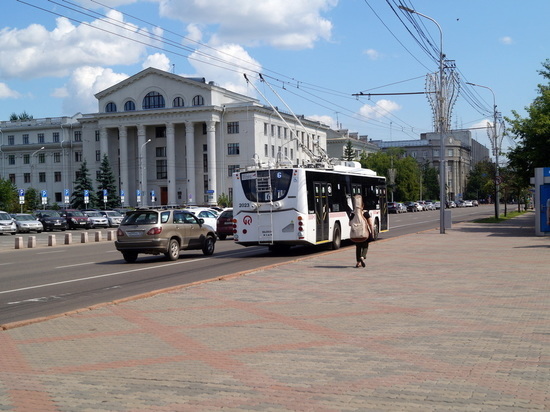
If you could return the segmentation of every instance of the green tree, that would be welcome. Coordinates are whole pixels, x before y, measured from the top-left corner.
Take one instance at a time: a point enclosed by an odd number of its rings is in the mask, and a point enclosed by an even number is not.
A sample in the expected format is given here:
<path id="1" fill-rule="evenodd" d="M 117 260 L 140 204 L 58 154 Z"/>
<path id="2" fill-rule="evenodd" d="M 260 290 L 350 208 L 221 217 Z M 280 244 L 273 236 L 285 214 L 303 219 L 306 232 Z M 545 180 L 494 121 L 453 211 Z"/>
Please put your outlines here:
<path id="1" fill-rule="evenodd" d="M 40 208 L 41 202 L 40 203 L 39 193 L 36 189 L 31 187 L 31 188 L 26 189 L 25 194 L 25 206 L 27 211 L 32 212 Z"/>
<path id="2" fill-rule="evenodd" d="M 467 181 L 464 193 L 464 199 L 483 199 L 487 200 L 494 198 L 494 194 L 495 186 L 494 182 L 495 178 L 495 164 L 488 160 L 477 163 L 467 176 Z"/>
<path id="3" fill-rule="evenodd" d="M 440 190 L 439 181 L 439 171 L 435 168 L 429 165 L 429 161 L 421 165 L 422 180 L 423 190 L 422 188 L 423 195 L 423 199 L 418 200 L 429 199 L 439 199 L 439 188 Z"/>
<path id="4" fill-rule="evenodd" d="M 218 196 L 217 204 L 222 207 L 228 207 L 232 204 L 231 203 L 228 196 L 224 193 L 221 193 L 219 197 Z"/>
<path id="5" fill-rule="evenodd" d="M 15 112 L 10 115 L 10 121 L 21 121 L 32 120 L 33 118 L 33 116 L 29 114 L 25 111 L 24 111 L 18 115 Z"/>
<path id="6" fill-rule="evenodd" d="M 17 211 L 18 203 L 18 194 L 16 186 L 9 180 L 7 179 L 0 178 L 0 210 L 8 212 L 13 212 Z"/>
<path id="7" fill-rule="evenodd" d="M 93 189 L 92 180 L 90 179 L 89 172 L 86 161 L 84 161 L 81 166 L 77 174 L 77 178 L 74 182 L 74 192 L 72 193 L 71 202 L 72 207 L 75 208 L 82 209 L 87 207 L 92 208 L 97 207 L 98 203 L 96 194 Z M 88 189 L 89 195 L 89 203 L 85 205 L 84 198 L 84 191 Z"/>
<path id="8" fill-rule="evenodd" d="M 107 155 L 104 154 L 100 167 L 97 180 L 97 198 L 101 200 L 98 202 L 108 209 L 112 209 L 117 207 L 121 204 L 118 195 L 118 190 L 113 172 Z M 103 197 L 104 190 L 107 190 L 107 203 L 103 202 L 104 196 Z"/>
<path id="9" fill-rule="evenodd" d="M 506 120 L 511 126 L 509 130 L 515 137 L 517 146 L 510 151 L 508 155 L 509 161 L 509 166 L 514 169 L 523 182 L 524 187 L 528 186 L 530 177 L 534 176 L 534 169 L 540 167 L 548 167 L 550 162 L 550 82 L 547 84 L 538 84 L 538 90 L 539 94 L 530 106 L 525 108 L 528 117 L 522 118 L 516 111 L 512 111 L 513 118 L 506 118 Z M 550 60 L 548 59 L 542 64 L 544 69 L 538 71 L 546 80 L 550 81 Z"/>
<path id="10" fill-rule="evenodd" d="M 348 140 L 345 147 L 344 148 L 344 154 L 342 160 L 348 161 L 352 161 L 356 159 L 356 155 L 355 151 L 351 142 L 351 140 Z"/>

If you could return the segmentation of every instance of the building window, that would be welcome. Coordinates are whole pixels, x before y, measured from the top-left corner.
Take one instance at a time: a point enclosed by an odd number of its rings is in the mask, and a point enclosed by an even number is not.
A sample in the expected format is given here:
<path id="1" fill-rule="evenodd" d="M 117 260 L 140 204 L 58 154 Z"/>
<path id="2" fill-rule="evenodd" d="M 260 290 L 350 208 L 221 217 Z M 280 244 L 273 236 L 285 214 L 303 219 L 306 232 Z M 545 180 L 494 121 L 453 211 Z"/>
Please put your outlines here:
<path id="1" fill-rule="evenodd" d="M 41 183 L 45 183 L 46 181 L 46 173 L 44 172 L 40 172 L 39 175 L 39 182 Z"/>
<path id="2" fill-rule="evenodd" d="M 13 146 L 15 143 L 15 139 L 14 135 L 8 135 L 8 145 Z"/>
<path id="3" fill-rule="evenodd" d="M 227 133 L 230 134 L 238 134 L 239 132 L 239 122 L 228 122 L 227 125 Z"/>
<path id="4" fill-rule="evenodd" d="M 54 152 L 53 155 L 53 159 L 54 163 L 60 163 L 61 161 L 61 153 L 59 152 Z"/>
<path id="5" fill-rule="evenodd" d="M 193 98 L 192 103 L 193 106 L 204 106 L 204 99 L 202 96 L 198 95 Z"/>
<path id="6" fill-rule="evenodd" d="M 232 175 L 240 170 L 240 166 L 238 165 L 228 165 L 228 176 L 231 177 Z"/>
<path id="7" fill-rule="evenodd" d="M 264 146 L 264 155 L 267 157 L 269 155 L 268 150 L 268 146 L 266 143 Z"/>
<path id="8" fill-rule="evenodd" d="M 80 171 L 81 170 L 77 170 L 76 172 L 75 170 L 75 180 L 79 180 L 80 179 L 82 175 Z"/>
<path id="9" fill-rule="evenodd" d="M 80 131 L 75 131 L 74 134 L 74 141 L 77 142 L 81 142 L 82 140 L 82 132 Z"/>
<path id="10" fill-rule="evenodd" d="M 55 192 L 55 202 L 58 203 L 62 203 L 62 193 L 60 192 Z"/>
<path id="11" fill-rule="evenodd" d="M 28 134 L 24 134 L 22 135 L 23 139 L 23 144 L 29 144 L 29 136 Z"/>
<path id="12" fill-rule="evenodd" d="M 16 175 L 14 174 L 9 174 L 9 180 L 12 184 L 16 184 Z"/>
<path id="13" fill-rule="evenodd" d="M 52 141 L 55 143 L 59 143 L 60 141 L 59 137 L 59 132 L 53 132 L 52 135 Z"/>
<path id="14" fill-rule="evenodd" d="M 208 156 L 205 152 L 203 155 L 203 171 L 204 173 L 208 173 Z"/>
<path id="15" fill-rule="evenodd" d="M 166 127 L 156 127 L 155 130 L 155 137 L 158 138 L 165 138 L 166 136 Z"/>
<path id="16" fill-rule="evenodd" d="M 109 113 L 112 112 L 117 112 L 117 107 L 115 103 L 111 102 L 110 102 L 106 105 L 105 110 L 105 112 Z"/>
<path id="17" fill-rule="evenodd" d="M 98 142 L 99 142 L 101 138 L 100 132 L 101 131 L 97 130 L 95 132 L 95 141 Z"/>
<path id="18" fill-rule="evenodd" d="M 275 127 L 276 127 L 275 125 L 271 125 L 271 136 L 275 136 Z"/>
<path id="19" fill-rule="evenodd" d="M 39 153 L 38 156 L 38 162 L 42 164 L 45 163 L 45 153 Z"/>
<path id="20" fill-rule="evenodd" d="M 433 151 L 433 157 L 439 157 L 439 150 L 435 149 Z"/>
<path id="21" fill-rule="evenodd" d="M 268 123 L 264 123 L 264 135 L 267 136 L 268 132 Z"/>
<path id="22" fill-rule="evenodd" d="M 167 160 L 165 159 L 158 159 L 160 160 L 156 160 L 156 173 L 157 179 L 167 179 Z"/>
<path id="23" fill-rule="evenodd" d="M 23 157 L 23 163 L 26 164 L 30 164 L 30 154 L 24 154 Z"/>
<path id="24" fill-rule="evenodd" d="M 135 103 L 132 101 L 126 101 L 124 105 L 124 111 L 135 111 Z"/>
<path id="25" fill-rule="evenodd" d="M 44 133 L 38 133 L 38 143 L 43 143 L 45 142 Z"/>
<path id="26" fill-rule="evenodd" d="M 75 153 L 74 151 L 74 156 L 75 162 L 82 162 L 82 152 L 80 151 L 76 151 Z"/>
<path id="27" fill-rule="evenodd" d="M 55 171 L 54 174 L 54 181 L 57 182 L 61 182 L 62 179 L 61 175 L 62 176 L 60 171 Z"/>
<path id="28" fill-rule="evenodd" d="M 206 123 L 203 123 L 202 126 L 202 134 L 205 135 L 207 134 L 207 127 Z"/>
<path id="29" fill-rule="evenodd" d="M 153 109 L 164 108 L 165 106 L 165 102 L 164 98 L 160 93 L 156 92 L 150 92 L 144 97 L 142 105 L 143 109 Z"/>
<path id="30" fill-rule="evenodd" d="M 100 150 L 96 150 L 95 153 L 96 162 L 100 162 L 101 160 L 101 152 Z"/>
<path id="31" fill-rule="evenodd" d="M 30 173 L 24 173 L 24 183 L 31 183 Z"/>
<path id="32" fill-rule="evenodd" d="M 175 97 L 173 101 L 173 107 L 184 107 L 184 101 L 182 97 Z"/>
<path id="33" fill-rule="evenodd" d="M 454 149 L 448 149 L 448 155 L 449 157 L 453 157 L 454 155 Z"/>
<path id="34" fill-rule="evenodd" d="M 238 155 L 240 154 L 240 150 L 239 143 L 228 143 L 227 147 L 228 149 L 227 154 L 230 155 Z"/>
<path id="35" fill-rule="evenodd" d="M 290 159 L 293 160 L 294 158 L 294 149 L 291 148 L 290 151 Z"/>
<path id="36" fill-rule="evenodd" d="M 156 157 L 157 157 L 161 158 L 166 157 L 166 147 L 156 147 Z"/>

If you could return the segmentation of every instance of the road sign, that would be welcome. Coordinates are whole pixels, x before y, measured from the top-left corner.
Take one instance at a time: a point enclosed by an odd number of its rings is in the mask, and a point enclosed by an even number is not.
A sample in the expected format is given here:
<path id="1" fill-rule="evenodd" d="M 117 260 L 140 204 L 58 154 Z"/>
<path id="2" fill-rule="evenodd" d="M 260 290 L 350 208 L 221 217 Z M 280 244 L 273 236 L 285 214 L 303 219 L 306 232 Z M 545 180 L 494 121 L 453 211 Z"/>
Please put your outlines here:
<path id="1" fill-rule="evenodd" d="M 19 189 L 19 194 L 20 198 L 22 195 L 24 198 L 25 194 L 25 190 L 23 189 Z"/>
<path id="2" fill-rule="evenodd" d="M 70 193 L 69 189 L 64 189 L 64 202 L 65 204 L 69 204 L 70 202 Z"/>
<path id="3" fill-rule="evenodd" d="M 87 205 L 89 202 L 89 190 L 84 190 L 84 203 Z"/>
<path id="4" fill-rule="evenodd" d="M 41 192 L 42 204 L 45 205 L 46 205 L 48 200 L 47 197 L 47 192 L 46 190 L 42 190 Z"/>

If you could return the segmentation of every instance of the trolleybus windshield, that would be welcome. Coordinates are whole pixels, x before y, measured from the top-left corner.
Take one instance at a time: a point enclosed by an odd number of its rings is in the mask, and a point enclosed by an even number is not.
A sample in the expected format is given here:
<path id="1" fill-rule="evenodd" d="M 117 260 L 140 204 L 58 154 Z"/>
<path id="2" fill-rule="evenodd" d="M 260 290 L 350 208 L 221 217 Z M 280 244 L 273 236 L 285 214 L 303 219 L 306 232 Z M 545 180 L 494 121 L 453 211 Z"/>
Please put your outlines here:
<path id="1" fill-rule="evenodd" d="M 241 175 L 241 182 L 244 194 L 249 201 L 258 202 L 267 202 L 280 200 L 286 197 L 290 185 L 292 174 L 292 169 L 284 169 L 282 170 L 265 170 L 249 172 L 243 172 Z"/>

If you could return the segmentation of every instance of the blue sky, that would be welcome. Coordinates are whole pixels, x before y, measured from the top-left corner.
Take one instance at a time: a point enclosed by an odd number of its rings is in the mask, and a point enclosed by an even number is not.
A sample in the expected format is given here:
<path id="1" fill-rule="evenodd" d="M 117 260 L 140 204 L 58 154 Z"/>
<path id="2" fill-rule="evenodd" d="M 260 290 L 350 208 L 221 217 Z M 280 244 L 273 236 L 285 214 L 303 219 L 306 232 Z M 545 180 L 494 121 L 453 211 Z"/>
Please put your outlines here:
<path id="1" fill-rule="evenodd" d="M 417 139 L 420 133 L 433 131 L 432 109 L 424 94 L 396 95 L 391 93 L 424 92 L 427 74 L 438 70 L 437 61 L 420 48 L 406 14 L 395 7 L 401 3 L 437 21 L 443 33 L 443 50 L 447 59 L 455 61 L 461 85 L 452 113 L 452 128 L 471 128 L 476 139 L 490 148 L 485 126 L 492 119 L 493 95 L 489 89 L 464 85 L 469 82 L 492 88 L 498 109 L 506 117 L 515 109 L 521 114 L 537 95 L 536 86 L 545 80 L 537 73 L 550 55 L 550 31 L 547 27 L 550 5 L 548 0 L 519 1 L 515 0 L 439 0 L 181 0 L 3 0 L 0 33 L 0 120 L 8 120 L 11 113 L 27 112 L 37 118 L 97 112 L 94 94 L 150 66 L 188 76 L 198 76 L 243 94 L 259 97 L 253 87 L 245 83 L 245 72 L 272 104 L 287 111 L 285 103 L 295 112 L 375 139 L 390 140 Z M 421 29 L 439 49 L 440 33 L 434 22 L 416 15 Z M 505 137 L 502 146 L 504 150 L 514 142 Z M 360 92 L 371 93 L 370 98 L 353 96 Z M 258 73 L 262 73 L 268 85 L 258 81 Z M 275 89 L 283 101 L 272 93 L 269 86 Z M 389 93 L 382 97 L 373 93 Z"/>

